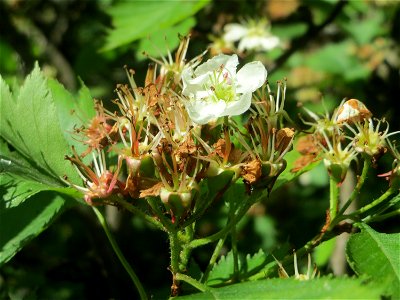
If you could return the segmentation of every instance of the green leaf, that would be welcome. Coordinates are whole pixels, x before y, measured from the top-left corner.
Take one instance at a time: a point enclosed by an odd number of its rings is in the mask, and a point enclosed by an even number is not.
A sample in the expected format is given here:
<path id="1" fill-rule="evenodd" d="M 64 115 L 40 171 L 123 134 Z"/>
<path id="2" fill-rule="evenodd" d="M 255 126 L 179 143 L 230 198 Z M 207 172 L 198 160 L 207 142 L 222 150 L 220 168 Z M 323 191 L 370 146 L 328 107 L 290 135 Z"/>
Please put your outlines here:
<path id="1" fill-rule="evenodd" d="M 258 275 L 255 277 L 259 278 L 258 274 L 262 272 L 264 278 L 274 268 L 276 264 L 275 260 L 272 255 L 265 253 L 261 248 L 258 252 L 253 255 L 247 254 L 246 256 L 240 255 L 239 264 L 239 277 L 245 279 L 249 279 L 253 275 Z M 231 251 L 226 255 L 221 257 L 218 262 L 214 266 L 209 275 L 207 279 L 207 285 L 212 286 L 219 285 L 228 282 L 231 278 L 234 273 L 233 264 L 233 255 Z M 288 252 L 288 247 L 284 246 L 277 250 L 273 253 L 275 257 L 280 258 L 284 256 Z"/>
<path id="2" fill-rule="evenodd" d="M 65 154 L 70 153 L 70 148 L 64 137 L 64 133 L 61 129 L 58 117 L 58 112 L 54 104 L 54 96 L 48 85 L 48 80 L 44 77 L 37 64 L 31 74 L 26 78 L 25 82 L 19 91 L 17 95 L 13 95 L 4 80 L 0 77 L 1 93 L 0 103 L 1 107 L 0 130 L 1 137 L 10 144 L 35 168 L 41 173 L 53 178 L 59 186 L 64 185 L 60 178 L 65 174 L 73 182 L 80 182 L 79 178 L 69 162 L 64 159 Z"/>
<path id="3" fill-rule="evenodd" d="M 179 44 L 180 41 L 178 37 L 180 35 L 187 35 L 192 27 L 194 27 L 196 23 L 195 18 L 191 17 L 173 26 L 163 29 L 161 29 L 155 33 L 151 34 L 148 38 L 144 38 L 140 40 L 139 45 L 136 51 L 136 55 L 139 59 L 147 57 L 142 53 L 146 52 L 146 54 L 152 57 L 159 57 L 163 55 L 167 54 L 167 49 L 171 50 L 176 48 Z"/>
<path id="4" fill-rule="evenodd" d="M 2 173 L 0 176 L 0 184 L 1 194 L 3 198 L 4 204 L 4 208 L 7 209 L 18 206 L 23 202 L 32 196 L 40 192 L 45 191 L 54 191 L 66 195 L 77 198 L 82 198 L 82 194 L 75 189 L 66 187 L 64 188 L 51 186 L 35 181 L 26 179 L 14 174 L 10 174 Z"/>
<path id="5" fill-rule="evenodd" d="M 400 233 L 390 234 L 378 233 L 366 224 L 360 224 L 361 233 L 353 234 L 348 241 L 346 252 L 348 262 L 352 269 L 359 275 L 367 275 L 377 281 L 384 281 L 387 283 L 388 291 L 396 299 L 400 297 Z"/>
<path id="6" fill-rule="evenodd" d="M 25 245 L 48 227 L 53 220 L 58 216 L 65 204 L 64 198 L 53 192 L 42 192 L 33 196 L 28 200 L 15 207 L 9 208 L 5 208 L 6 204 L 5 200 L 2 196 L 0 202 L 0 266 L 8 261 Z M 4 190 L 4 186 L 0 186 L 0 193 L 9 193 Z"/>
<path id="7" fill-rule="evenodd" d="M 295 55 L 290 59 L 290 67 L 306 66 L 319 72 L 325 72 L 331 75 L 339 76 L 343 80 L 347 82 L 366 79 L 371 71 L 357 56 L 352 53 L 355 45 L 350 39 L 339 43 L 331 43 L 324 46 L 304 55 Z M 341 56 L 337 54 L 341 52 Z"/>
<path id="8" fill-rule="evenodd" d="M 48 82 L 36 64 L 33 71 L 26 79 L 24 84 L 19 91 L 18 95 L 13 95 L 4 80 L 0 78 L 1 97 L 0 100 L 1 111 L 0 126 L 0 135 L 5 140 L 14 148 L 35 168 L 41 173 L 53 178 L 57 181 L 59 186 L 64 185 L 60 179 L 63 175 L 67 175 L 71 181 L 75 182 L 79 181 L 77 174 L 69 162 L 64 159 L 65 154 L 70 152 L 69 146 L 64 137 L 64 134 L 60 127 L 57 110 L 54 104 L 54 96 L 48 86 Z"/>
<path id="9" fill-rule="evenodd" d="M 130 43 L 134 41 L 159 32 L 176 24 L 192 16 L 209 2 L 209 0 L 187 1 L 182 0 L 172 1 L 165 0 L 163 1 L 125 1 L 119 2 L 113 6 L 106 12 L 111 16 L 114 29 L 109 31 L 105 45 L 102 50 L 110 50 Z"/>
<path id="10" fill-rule="evenodd" d="M 78 128 L 85 124 L 81 121 L 88 121 L 95 116 L 94 103 L 88 88 L 81 82 L 82 86 L 77 96 L 73 95 L 66 90 L 62 84 L 53 79 L 48 79 L 48 85 L 50 90 L 58 113 L 58 118 L 65 138 L 70 146 L 74 146 L 78 153 L 82 153 L 88 147 L 77 140 L 77 137 L 73 135 L 74 128 Z"/>
<path id="11" fill-rule="evenodd" d="M 326 266 L 330 259 L 335 248 L 336 241 L 336 237 L 322 243 L 314 249 L 313 257 L 314 259 L 315 264 L 319 267 L 321 267 Z"/>
<path id="12" fill-rule="evenodd" d="M 385 15 L 383 11 L 379 10 L 369 10 L 369 14 L 365 14 L 361 19 L 359 13 L 365 11 L 366 7 L 363 7 L 353 11 L 353 13 L 350 17 L 350 21 L 346 20 L 340 24 L 352 37 L 357 43 L 361 45 L 366 44 L 371 44 L 374 38 L 381 35 L 385 32 L 384 23 L 385 19 Z"/>
<path id="13" fill-rule="evenodd" d="M 269 299 L 380 299 L 383 287 L 375 283 L 366 283 L 364 279 L 343 277 L 339 278 L 322 277 L 321 278 L 305 281 L 300 281 L 293 278 L 285 279 L 280 279 L 276 278 L 242 283 L 236 284 L 221 288 L 213 288 L 206 292 L 180 297 L 177 299 L 200 299 L 204 300 L 211 299 Z"/>

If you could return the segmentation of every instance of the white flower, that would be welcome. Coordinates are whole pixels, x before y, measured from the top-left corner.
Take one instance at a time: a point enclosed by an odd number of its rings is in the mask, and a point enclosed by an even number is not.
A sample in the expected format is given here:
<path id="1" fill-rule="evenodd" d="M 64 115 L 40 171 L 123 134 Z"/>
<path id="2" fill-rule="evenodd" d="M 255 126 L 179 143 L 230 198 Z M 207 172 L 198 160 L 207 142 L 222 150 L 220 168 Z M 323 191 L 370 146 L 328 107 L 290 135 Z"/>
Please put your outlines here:
<path id="1" fill-rule="evenodd" d="M 238 50 L 240 52 L 247 50 L 260 50 L 267 51 L 277 47 L 281 43 L 278 37 L 272 35 L 270 31 L 269 25 L 265 19 L 263 19 L 258 21 L 252 20 L 243 24 L 233 23 L 225 25 L 223 39 L 227 42 L 234 42 L 239 41 Z"/>
<path id="2" fill-rule="evenodd" d="M 238 59 L 237 55 L 230 56 L 221 54 L 210 59 L 206 62 L 195 69 L 191 68 L 187 68 L 182 72 L 183 88 L 182 94 L 188 98 L 185 104 L 190 117 L 196 124 L 205 124 L 212 120 L 222 116 L 226 116 L 239 115 L 248 110 L 251 104 L 252 92 L 262 86 L 266 79 L 267 75 L 267 71 L 260 61 L 255 61 L 247 64 L 236 73 L 236 68 L 238 64 Z"/>

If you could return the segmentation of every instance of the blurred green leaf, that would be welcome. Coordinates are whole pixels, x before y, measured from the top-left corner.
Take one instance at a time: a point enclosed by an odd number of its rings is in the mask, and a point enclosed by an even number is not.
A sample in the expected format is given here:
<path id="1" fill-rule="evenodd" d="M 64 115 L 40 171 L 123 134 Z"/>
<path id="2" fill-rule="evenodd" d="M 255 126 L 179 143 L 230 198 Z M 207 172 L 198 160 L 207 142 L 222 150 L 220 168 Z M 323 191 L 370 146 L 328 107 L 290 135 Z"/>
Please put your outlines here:
<path id="1" fill-rule="evenodd" d="M 143 54 L 144 52 L 148 55 L 152 57 L 159 57 L 166 54 L 167 49 L 171 50 L 176 48 L 179 44 L 180 41 L 178 37 L 180 35 L 187 35 L 195 24 L 195 18 L 191 17 L 173 26 L 164 29 L 160 29 L 157 33 L 151 35 L 150 34 L 148 38 L 144 38 L 140 40 L 138 48 L 136 51 L 137 58 L 142 59 L 147 58 Z"/>
<path id="2" fill-rule="evenodd" d="M 374 12 L 370 11 L 370 14 L 361 19 L 358 17 L 351 18 L 349 22 L 343 22 L 341 25 L 352 37 L 358 44 L 364 44 L 371 43 L 374 38 L 379 35 L 386 31 L 383 26 L 383 22 L 385 17 L 383 12 L 379 10 L 375 10 Z"/>
<path id="3" fill-rule="evenodd" d="M 306 281 L 300 281 L 293 278 L 283 279 L 276 278 L 242 283 L 232 285 L 221 288 L 214 288 L 206 292 L 180 297 L 177 299 L 200 299 L 204 300 L 209 299 L 380 299 L 383 290 L 383 286 L 373 283 L 366 283 L 364 279 L 343 277 L 339 278 L 324 277 Z"/>
<path id="4" fill-rule="evenodd" d="M 322 243 L 314 249 L 313 255 L 315 264 L 319 267 L 325 266 L 329 261 L 331 257 L 335 247 L 336 241 L 336 237 Z"/>
<path id="5" fill-rule="evenodd" d="M 31 240 L 34 238 L 50 225 L 50 224 L 60 213 L 65 204 L 64 198 L 53 192 L 42 192 L 31 197 L 30 199 L 15 207 L 10 208 L 6 208 L 6 203 L 3 196 L 0 201 L 0 228 L 1 232 L 0 237 L 0 266 L 8 261 Z M 3 184 L 0 188 L 1 194 L 8 193 L 4 191 Z"/>
<path id="6" fill-rule="evenodd" d="M 114 29 L 109 31 L 106 43 L 102 50 L 104 51 L 114 49 L 150 35 L 154 33 L 159 34 L 159 32 L 175 25 L 193 15 L 208 3 L 210 0 L 186 1 L 182 0 L 172 1 L 165 0 L 163 1 L 133 1 L 119 2 L 106 11 L 111 17 Z"/>
<path id="7" fill-rule="evenodd" d="M 361 233 L 353 234 L 348 241 L 346 251 L 347 259 L 352 269 L 359 275 L 367 275 L 377 281 L 387 282 L 388 292 L 392 294 L 393 298 L 398 299 L 400 296 L 400 233 L 390 234 L 378 233 L 366 224 L 360 224 Z"/>
<path id="8" fill-rule="evenodd" d="M 296 23 L 298 24 L 293 24 L 277 25 L 273 27 L 272 26 L 271 32 L 275 35 L 279 36 L 280 38 L 287 39 L 292 39 L 299 36 L 303 35 L 307 30 L 307 25 L 302 23 Z"/>
<path id="9" fill-rule="evenodd" d="M 6 73 L 15 73 L 17 70 L 18 58 L 17 54 L 13 48 L 7 42 L 7 41 L 2 38 L 0 38 L 0 69 L 1 73 L 5 74 Z"/>

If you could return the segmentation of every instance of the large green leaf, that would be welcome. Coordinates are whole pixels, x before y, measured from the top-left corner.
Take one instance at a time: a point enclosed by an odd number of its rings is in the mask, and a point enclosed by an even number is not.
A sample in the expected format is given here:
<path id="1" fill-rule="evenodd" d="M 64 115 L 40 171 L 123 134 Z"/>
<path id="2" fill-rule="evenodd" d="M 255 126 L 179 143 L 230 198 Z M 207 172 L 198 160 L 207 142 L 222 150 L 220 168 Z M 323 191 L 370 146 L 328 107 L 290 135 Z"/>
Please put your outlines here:
<path id="1" fill-rule="evenodd" d="M 239 278 L 247 279 L 254 275 L 259 278 L 258 274 L 262 273 L 263 277 L 270 275 L 271 271 L 275 269 L 276 265 L 276 262 L 272 255 L 265 253 L 261 248 L 258 252 L 252 255 L 248 254 L 245 256 L 241 255 L 239 259 Z M 229 282 L 233 276 L 234 272 L 233 255 L 231 251 L 226 255 L 221 257 L 217 264 L 215 264 L 207 279 L 207 285 L 212 286 L 223 284 Z M 273 252 L 273 255 L 278 258 L 284 257 L 284 256 L 288 251 L 288 246 L 285 245 Z"/>
<path id="2" fill-rule="evenodd" d="M 53 191 L 73 197 L 80 198 L 82 194 L 75 189 L 67 187 L 55 187 L 44 184 L 37 181 L 28 180 L 19 176 L 14 174 L 0 173 L 0 187 L 3 200 L 3 209 L 7 209 L 15 207 L 19 205 L 26 200 L 32 196 L 40 192 L 45 191 Z"/>
<path id="3" fill-rule="evenodd" d="M 0 191 L 1 195 L 0 206 L 0 265 L 8 261 L 27 243 L 41 232 L 46 229 L 52 220 L 58 216 L 65 203 L 64 197 L 75 198 L 81 198 L 81 194 L 74 189 L 67 187 L 61 179 L 62 175 L 67 175 L 70 180 L 76 182 L 81 181 L 70 164 L 63 157 L 71 150 L 67 140 L 72 141 L 68 136 L 76 121 L 70 115 L 71 110 L 83 110 L 88 113 L 89 96 L 87 91 L 83 89 L 80 94 L 86 101 L 73 102 L 73 97 L 59 84 L 54 81 L 47 80 L 41 72 L 37 65 L 21 87 L 12 91 L 0 77 L 1 93 L 0 104 L 2 108 L 0 122 Z"/>
<path id="4" fill-rule="evenodd" d="M 42 172 L 34 166 L 25 158 L 21 154 L 14 150 L 14 151 L 9 149 L 10 145 L 1 138 L 0 139 L 0 174 L 7 173 L 12 174 L 16 174 L 21 177 L 27 180 L 36 181 L 43 184 L 50 186 L 59 186 L 58 179 L 52 177 L 47 174 Z"/>
<path id="5" fill-rule="evenodd" d="M 110 50 L 130 43 L 134 41 L 151 35 L 172 26 L 192 16 L 209 2 L 209 0 L 204 0 L 190 1 L 180 0 L 172 1 L 165 0 L 161 1 L 125 1 L 119 2 L 106 11 L 111 16 L 114 29 L 109 31 L 106 43 L 102 50 Z"/>
<path id="6" fill-rule="evenodd" d="M 70 146 L 74 146 L 79 153 L 83 152 L 88 147 L 79 141 L 79 138 L 73 135 L 74 128 L 78 128 L 84 125 L 88 125 L 82 123 L 88 123 L 90 119 L 95 116 L 94 103 L 90 92 L 86 86 L 81 82 L 82 86 L 77 96 L 73 95 L 69 92 L 57 81 L 53 79 L 49 79 L 48 84 L 56 107 L 61 128 L 65 138 Z"/>
<path id="7" fill-rule="evenodd" d="M 152 57 L 158 57 L 161 55 L 166 55 L 169 48 L 170 52 L 177 47 L 180 41 L 178 37 L 180 35 L 187 35 L 190 31 L 191 28 L 195 26 L 196 22 L 194 17 L 190 17 L 179 23 L 173 26 L 167 28 L 161 29 L 147 38 L 140 39 L 139 45 L 136 51 L 136 55 L 138 59 L 145 58 L 144 52 L 148 55 Z"/>
<path id="8" fill-rule="evenodd" d="M 367 275 L 378 281 L 382 281 L 388 283 L 388 292 L 392 294 L 394 299 L 400 298 L 400 233 L 390 234 L 378 233 L 366 224 L 360 224 L 361 229 L 361 233 L 355 234 L 351 236 L 348 242 L 346 252 L 348 261 L 352 269 L 359 275 Z"/>
<path id="9" fill-rule="evenodd" d="M 200 299 L 204 300 L 211 299 L 280 299 L 380 299 L 383 290 L 383 286 L 373 283 L 367 283 L 363 280 L 359 278 L 349 278 L 347 277 L 337 278 L 325 277 L 306 281 L 300 281 L 293 278 L 285 279 L 280 279 L 276 278 L 242 283 L 236 284 L 221 288 L 213 288 L 206 292 L 180 297 L 177 299 Z"/>
<path id="10" fill-rule="evenodd" d="M 50 225 L 51 222 L 58 216 L 65 204 L 65 199 L 53 192 L 42 192 L 31 197 L 30 199 L 15 207 L 9 208 L 5 208 L 6 204 L 5 199 L 1 196 L 0 205 L 0 266 L 8 261 L 27 243 L 34 238 Z M 0 187 L 0 193 L 3 195 L 9 193 L 2 184 Z"/>
<path id="11" fill-rule="evenodd" d="M 1 109 L 0 128 L 1 137 L 4 139 L 24 157 L 29 161 L 34 168 L 38 169 L 40 173 L 46 174 L 62 184 L 60 177 L 67 175 L 70 180 L 77 182 L 79 181 L 75 171 L 69 162 L 64 159 L 65 154 L 69 153 L 70 149 L 68 144 L 61 129 L 57 110 L 54 103 L 54 96 L 49 89 L 47 80 L 36 65 L 33 71 L 26 79 L 24 84 L 19 91 L 18 95 L 12 94 L 9 88 L 2 78 L 0 78 L 1 97 L 0 102 Z"/>

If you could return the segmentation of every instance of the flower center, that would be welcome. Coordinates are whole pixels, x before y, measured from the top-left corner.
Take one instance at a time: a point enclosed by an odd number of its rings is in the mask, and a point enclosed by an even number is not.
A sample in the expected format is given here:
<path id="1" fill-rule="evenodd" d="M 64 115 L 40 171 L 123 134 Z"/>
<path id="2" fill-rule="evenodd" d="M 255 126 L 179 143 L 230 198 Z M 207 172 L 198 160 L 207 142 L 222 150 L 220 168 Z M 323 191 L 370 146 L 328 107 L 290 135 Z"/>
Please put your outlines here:
<path id="1" fill-rule="evenodd" d="M 236 94 L 235 90 L 235 86 L 232 78 L 228 71 L 222 66 L 216 72 L 215 70 L 211 76 L 210 74 L 210 80 L 209 84 L 210 84 L 209 90 L 211 91 L 211 98 L 216 102 L 220 100 L 227 102 L 234 101 Z"/>

